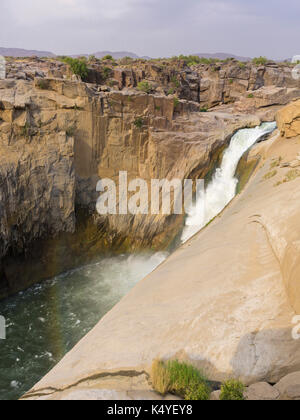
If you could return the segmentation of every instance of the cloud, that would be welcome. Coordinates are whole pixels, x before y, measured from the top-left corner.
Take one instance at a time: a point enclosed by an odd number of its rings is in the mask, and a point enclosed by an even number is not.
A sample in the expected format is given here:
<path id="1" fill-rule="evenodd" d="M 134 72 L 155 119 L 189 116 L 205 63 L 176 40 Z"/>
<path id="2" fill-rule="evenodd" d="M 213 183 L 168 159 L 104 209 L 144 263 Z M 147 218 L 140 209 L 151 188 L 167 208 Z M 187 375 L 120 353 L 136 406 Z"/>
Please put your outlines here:
<path id="1" fill-rule="evenodd" d="M 224 51 L 241 55 L 262 55 L 287 57 L 298 53 L 298 18 L 300 14 L 300 2 L 296 0 L 272 0 L 266 1 L 256 0 L 184 0 L 32 0 L 0 0 L 0 46 L 5 46 L 49 50 L 59 53 L 89 53 L 101 50 L 130 50 L 141 55 L 166 56 L 183 53 Z"/>
<path id="2" fill-rule="evenodd" d="M 79 19 L 81 20 L 97 18 L 101 20 L 105 19 L 112 20 L 121 19 L 141 4 L 141 0 L 113 0 L 109 1 L 105 0 L 44 0 L 14 0 L 9 3 L 9 8 L 16 23 L 24 26 L 62 20 L 66 22 Z"/>

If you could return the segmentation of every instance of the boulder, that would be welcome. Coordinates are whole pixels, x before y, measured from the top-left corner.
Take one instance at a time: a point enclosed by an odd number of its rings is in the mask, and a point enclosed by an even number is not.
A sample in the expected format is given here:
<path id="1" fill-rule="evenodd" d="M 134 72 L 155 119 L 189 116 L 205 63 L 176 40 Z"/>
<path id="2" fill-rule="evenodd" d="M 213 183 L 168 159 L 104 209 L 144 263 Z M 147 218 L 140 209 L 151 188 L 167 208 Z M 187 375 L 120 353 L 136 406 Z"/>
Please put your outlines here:
<path id="1" fill-rule="evenodd" d="M 280 395 L 278 390 L 269 384 L 265 382 L 261 382 L 252 385 L 245 391 L 244 396 L 246 400 L 254 401 L 257 400 L 276 400 L 278 399 Z"/>
<path id="2" fill-rule="evenodd" d="M 274 388 L 280 393 L 280 398 L 283 399 L 296 400 L 300 400 L 300 372 L 296 372 L 288 375 L 283 378 L 276 384 Z"/>
<path id="3" fill-rule="evenodd" d="M 217 391 L 215 391 L 211 393 L 210 400 L 213 401 L 219 401 L 220 399 L 221 391 L 219 390 Z"/>

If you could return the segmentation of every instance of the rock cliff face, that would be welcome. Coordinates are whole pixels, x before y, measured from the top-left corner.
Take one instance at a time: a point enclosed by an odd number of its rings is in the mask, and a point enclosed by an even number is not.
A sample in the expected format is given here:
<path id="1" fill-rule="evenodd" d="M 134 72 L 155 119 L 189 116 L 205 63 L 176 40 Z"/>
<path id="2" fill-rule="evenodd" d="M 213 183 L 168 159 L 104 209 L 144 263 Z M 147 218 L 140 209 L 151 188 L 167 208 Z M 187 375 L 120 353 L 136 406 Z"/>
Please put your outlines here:
<path id="1" fill-rule="evenodd" d="M 205 370 L 210 379 L 219 380 L 234 376 L 249 384 L 261 381 L 276 383 L 286 375 L 300 369 L 300 346 L 293 332 L 295 325 L 295 317 L 300 311 L 298 244 L 300 228 L 299 192 L 300 188 L 300 149 L 298 136 L 285 138 L 278 131 L 269 141 L 258 144 L 250 153 L 249 160 L 259 154 L 261 161 L 255 174 L 243 192 L 208 226 L 168 258 L 160 267 L 141 282 L 109 313 L 101 321 L 25 398 L 60 399 L 85 398 L 95 394 L 101 399 L 110 396 L 117 398 L 137 398 L 149 389 L 149 371 L 152 361 L 157 358 L 186 360 Z M 277 114 L 280 132 L 299 134 L 296 109 L 300 107 L 300 102 L 289 106 Z M 291 386 L 298 374 L 294 374 L 276 384 L 277 396 L 292 395 Z M 257 384 L 248 391 L 257 392 Z"/>
<path id="2" fill-rule="evenodd" d="M 137 177 L 144 179 L 150 184 L 150 179 L 194 178 L 205 177 L 214 167 L 222 150 L 237 129 L 256 125 L 265 120 L 272 120 L 277 109 L 292 99 L 300 97 L 300 91 L 291 77 L 290 67 L 255 68 L 251 63 L 242 68 L 236 63 L 225 63 L 221 67 L 200 65 L 190 68 L 184 63 L 136 63 L 115 65 L 111 63 L 91 64 L 88 77 L 92 83 L 79 82 L 66 65 L 55 60 L 32 59 L 10 60 L 7 65 L 8 79 L 0 82 L 0 236 L 0 296 L 10 293 L 90 260 L 101 252 L 114 249 L 122 252 L 142 247 L 165 248 L 173 242 L 183 225 L 183 216 L 148 216 L 100 217 L 95 211 L 97 181 L 101 178 L 110 178 L 118 182 L 119 171 L 128 171 L 128 181 Z M 140 81 L 149 81 L 152 94 L 144 93 L 135 89 Z M 255 90 L 252 98 L 240 98 L 250 88 Z M 224 104 L 209 112 L 198 112 L 218 103 Z M 235 87 L 239 80 L 247 80 L 242 90 Z M 228 83 L 231 88 L 224 93 Z"/>
<path id="3" fill-rule="evenodd" d="M 149 217 L 113 217 L 101 218 L 96 215 L 95 208 L 97 198 L 96 184 L 100 177 L 118 179 L 119 170 L 128 171 L 128 179 L 139 177 L 149 180 L 155 178 L 178 177 L 182 179 L 194 171 L 205 174 L 211 165 L 210 157 L 220 149 L 234 131 L 242 126 L 259 124 L 259 118 L 244 116 L 233 117 L 227 112 L 218 112 L 208 115 L 199 113 L 197 104 L 184 102 L 174 104 L 174 99 L 138 93 L 113 92 L 101 93 L 83 83 L 53 79 L 37 79 L 32 82 L 17 80 L 7 80 L 0 82 L 0 141 L 1 211 L 0 216 L 1 248 L 1 293 L 17 290 L 31 283 L 33 278 L 46 278 L 85 261 L 83 255 L 91 258 L 114 244 L 121 249 L 145 245 L 161 247 L 171 242 L 182 224 L 182 215 L 176 218 L 156 217 L 156 223 Z M 15 265 L 16 256 L 22 258 L 22 264 Z M 137 119 L 142 122 L 140 127 L 135 124 Z M 207 128 L 211 131 L 209 139 L 206 133 Z M 19 280 L 21 270 L 23 281 Z M 128 224 L 132 230 L 128 234 Z"/>

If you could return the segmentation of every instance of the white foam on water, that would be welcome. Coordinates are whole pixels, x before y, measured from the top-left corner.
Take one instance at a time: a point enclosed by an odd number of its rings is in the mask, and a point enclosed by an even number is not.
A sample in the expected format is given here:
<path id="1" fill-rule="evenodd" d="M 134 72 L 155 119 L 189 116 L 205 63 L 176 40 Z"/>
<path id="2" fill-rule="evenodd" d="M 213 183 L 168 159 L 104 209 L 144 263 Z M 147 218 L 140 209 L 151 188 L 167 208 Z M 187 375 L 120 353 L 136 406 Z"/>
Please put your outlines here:
<path id="1" fill-rule="evenodd" d="M 182 235 L 182 242 L 186 242 L 190 238 L 199 231 L 225 208 L 230 201 L 235 197 L 237 188 L 238 180 L 235 175 L 238 164 L 244 153 L 252 146 L 264 135 L 270 133 L 276 129 L 276 122 L 265 123 L 257 127 L 249 129 L 240 129 L 232 138 L 229 146 L 226 150 L 224 154 L 221 166 L 216 171 L 211 182 L 210 182 L 205 191 L 196 204 L 188 213 L 185 228 Z"/>

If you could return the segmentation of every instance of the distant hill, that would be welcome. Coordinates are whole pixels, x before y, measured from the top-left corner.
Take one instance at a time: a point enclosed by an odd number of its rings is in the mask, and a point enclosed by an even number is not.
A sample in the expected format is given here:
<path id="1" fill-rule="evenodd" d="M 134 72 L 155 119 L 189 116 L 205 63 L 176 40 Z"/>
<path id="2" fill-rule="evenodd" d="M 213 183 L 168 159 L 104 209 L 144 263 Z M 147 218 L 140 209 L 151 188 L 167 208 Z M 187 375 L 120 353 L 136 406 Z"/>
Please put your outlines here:
<path id="1" fill-rule="evenodd" d="M 225 60 L 229 58 L 233 58 L 239 61 L 250 61 L 253 59 L 249 57 L 237 56 L 233 54 L 223 53 L 217 53 L 213 54 L 205 53 L 195 53 L 197 54 L 192 54 L 203 58 L 214 58 L 218 59 Z"/>
<path id="2" fill-rule="evenodd" d="M 47 51 L 30 50 L 15 48 L 0 48 L 0 55 L 4 56 L 21 57 L 29 57 L 33 56 L 42 57 L 53 57 L 57 56 L 54 53 Z M 94 53 L 88 54 L 81 54 L 71 55 L 71 57 L 77 57 L 82 56 L 89 57 L 91 54 L 98 58 L 102 58 L 107 55 L 111 55 L 115 60 L 121 59 L 125 57 L 129 57 L 133 59 L 143 58 L 144 59 L 151 59 L 151 57 L 145 56 L 141 57 L 134 53 L 126 51 L 119 51 L 115 52 L 109 51 L 99 51 Z M 192 55 L 194 55 L 205 58 L 215 58 L 224 60 L 228 58 L 234 58 L 240 61 L 250 61 L 252 58 L 248 57 L 237 56 L 233 54 L 223 53 L 217 53 L 213 54 L 207 53 L 197 53 Z"/>
<path id="3" fill-rule="evenodd" d="M 133 53 L 125 51 L 116 52 L 108 51 L 103 51 L 99 52 L 95 52 L 90 54 L 78 54 L 70 56 L 72 57 L 87 57 L 87 58 L 92 55 L 96 56 L 95 57 L 100 59 L 108 55 L 111 55 L 115 60 L 121 59 L 125 57 L 129 57 L 133 59 L 137 59 L 140 58 L 139 56 Z"/>
<path id="4" fill-rule="evenodd" d="M 106 51 L 100 51 L 102 52 L 97 52 L 92 55 L 94 55 L 98 58 L 102 58 L 107 55 L 111 55 L 114 59 L 121 59 L 125 57 L 129 57 L 134 59 L 138 59 L 139 57 L 139 56 L 133 53 L 125 51 L 116 52 Z"/>
<path id="5" fill-rule="evenodd" d="M 0 54 L 9 57 L 30 57 L 34 56 L 41 57 L 56 57 L 56 55 L 49 51 L 27 50 L 19 48 L 0 48 Z M 118 60 L 125 57 L 129 57 L 134 59 L 141 58 L 147 60 L 151 60 L 151 57 L 145 56 L 141 57 L 136 54 L 129 51 L 99 51 L 89 54 L 74 54 L 69 57 L 89 57 L 91 54 L 98 58 L 102 58 L 107 55 L 111 55 L 115 60 Z M 252 59 L 249 57 L 241 57 L 233 54 L 223 53 L 217 53 L 213 54 L 205 53 L 196 53 L 197 57 L 210 58 L 217 58 L 221 60 L 225 60 L 228 58 L 234 58 L 240 61 L 249 61 Z"/>
<path id="6" fill-rule="evenodd" d="M 4 56 L 17 57 L 29 57 L 33 56 L 44 57 L 56 57 L 54 56 L 56 55 L 51 52 L 45 51 L 29 50 L 16 48 L 4 48 L 0 47 L 0 55 Z"/>

